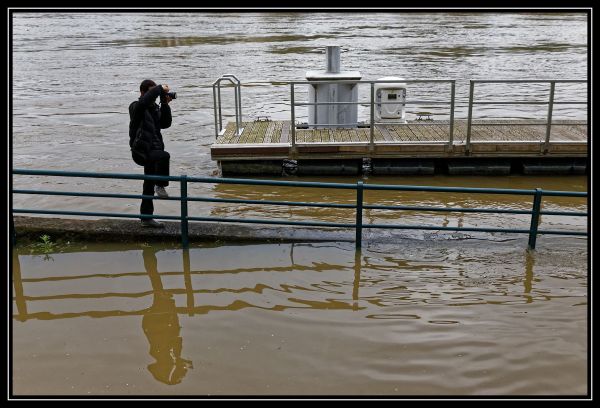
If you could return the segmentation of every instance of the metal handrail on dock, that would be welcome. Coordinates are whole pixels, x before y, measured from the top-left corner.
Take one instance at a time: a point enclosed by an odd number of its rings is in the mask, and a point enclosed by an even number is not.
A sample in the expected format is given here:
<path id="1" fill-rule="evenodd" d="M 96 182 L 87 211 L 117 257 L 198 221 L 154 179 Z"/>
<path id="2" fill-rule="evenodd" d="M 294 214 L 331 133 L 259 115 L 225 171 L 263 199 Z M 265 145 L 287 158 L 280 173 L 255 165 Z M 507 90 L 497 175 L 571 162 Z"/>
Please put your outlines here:
<path id="1" fill-rule="evenodd" d="M 489 104 L 499 105 L 512 104 L 522 105 L 531 104 L 548 105 L 546 124 L 546 134 L 545 141 L 543 145 L 544 154 L 548 151 L 550 143 L 550 137 L 552 124 L 553 108 L 554 104 L 583 104 L 587 105 L 588 101 L 568 101 L 558 102 L 554 100 L 556 83 L 587 83 L 587 80 L 470 80 L 469 100 L 467 125 L 466 148 L 467 154 L 470 150 L 472 121 L 473 116 L 472 112 L 474 104 L 484 105 Z M 474 101 L 474 88 L 477 83 L 525 83 L 529 84 L 538 83 L 546 83 L 550 84 L 548 101 Z M 477 125 L 489 125 L 486 123 L 480 123 Z"/>
<path id="2" fill-rule="evenodd" d="M 381 80 L 371 81 L 363 80 L 315 81 L 293 81 L 289 82 L 290 86 L 291 102 L 291 145 L 293 149 L 296 144 L 295 119 L 295 106 L 333 105 L 341 104 L 348 105 L 368 105 L 370 109 L 369 126 L 370 130 L 369 141 L 369 146 L 374 146 L 375 122 L 375 85 L 389 83 L 449 83 L 451 96 L 450 105 L 449 142 L 449 146 L 453 144 L 454 114 L 455 80 L 451 79 L 421 80 L 423 79 L 409 80 Z M 370 99 L 368 103 L 359 101 L 355 102 L 326 102 L 314 103 L 306 102 L 298 103 L 294 102 L 295 85 L 310 85 L 313 84 L 370 84 Z M 404 106 L 410 103 L 447 104 L 449 102 L 437 101 L 405 101 L 399 104 Z M 396 106 L 397 102 L 387 102 L 379 101 L 376 105 L 393 104 Z M 326 124 L 330 126 L 334 126 L 337 124 Z"/>
<path id="3" fill-rule="evenodd" d="M 181 237 L 183 248 L 189 247 L 188 228 L 188 221 L 210 221 L 214 222 L 323 227 L 352 228 L 356 231 L 355 245 L 358 250 L 362 245 L 362 230 L 366 228 L 377 229 L 403 229 L 484 232 L 525 233 L 529 235 L 528 248 L 535 249 L 537 235 L 542 234 L 581 236 L 588 236 L 588 232 L 538 229 L 541 215 L 589 216 L 589 209 L 585 212 L 563 211 L 541 211 L 542 196 L 569 197 L 588 197 L 588 192 L 558 191 L 535 189 L 506 189 L 393 185 L 365 184 L 361 181 L 354 183 L 329 183 L 223 178 L 176 176 L 155 176 L 135 174 L 80 172 L 20 169 L 12 169 L 12 175 L 23 175 L 122 179 L 176 181 L 180 183 L 180 196 L 173 196 L 165 198 L 143 195 L 74 192 L 70 191 L 27 190 L 11 188 L 11 194 L 55 195 L 83 197 L 102 197 L 136 199 L 155 199 L 181 201 L 180 215 L 154 215 L 106 212 L 91 212 L 18 208 L 11 208 L 11 228 L 13 244 L 16 238 L 14 226 L 13 214 L 42 214 L 113 217 L 124 218 L 151 218 L 181 221 Z M 218 217 L 201 217 L 189 216 L 188 205 L 189 201 L 270 205 L 300 206 L 307 207 L 356 209 L 355 223 L 345 223 L 228 218 Z M 533 197 L 532 210 L 520 210 L 489 208 L 469 208 L 421 206 L 364 205 L 363 190 L 411 191 L 478 194 L 528 195 Z M 221 184 L 255 185 L 354 190 L 356 194 L 356 204 L 349 204 L 261 200 L 228 199 L 204 197 L 189 197 L 187 187 L 190 182 Z M 363 224 L 363 213 L 365 209 L 481 213 L 516 214 L 531 214 L 530 227 L 526 229 L 463 227 L 454 227 L 425 225 Z"/>
<path id="4" fill-rule="evenodd" d="M 221 82 L 226 80 L 233 84 L 234 88 L 235 106 L 236 130 L 236 135 L 240 135 L 242 130 L 240 127 L 242 120 L 241 89 L 241 83 L 237 77 L 232 74 L 224 74 L 212 84 L 213 92 L 213 102 L 215 121 L 215 129 L 216 137 L 218 137 L 223 128 L 222 121 L 221 90 Z"/>
<path id="5" fill-rule="evenodd" d="M 309 80 L 277 82 L 281 85 L 290 85 L 290 144 L 293 149 L 297 145 L 296 130 L 296 106 L 346 105 L 356 105 L 369 106 L 370 110 L 368 127 L 370 128 L 369 141 L 370 146 L 375 145 L 375 106 L 384 104 L 405 106 L 409 104 L 449 105 L 449 135 L 447 143 L 448 147 L 452 148 L 454 141 L 456 97 L 456 79 L 404 79 L 400 80 L 336 80 L 310 81 Z M 501 125 L 497 123 L 473 123 L 473 105 L 548 105 L 547 115 L 542 123 L 524 122 L 518 125 L 546 125 L 545 139 L 542 143 L 542 149 L 544 153 L 548 152 L 552 126 L 572 125 L 552 122 L 554 105 L 589 105 L 589 101 L 555 101 L 555 88 L 557 83 L 588 83 L 587 80 L 566 79 L 562 80 L 548 79 L 522 80 L 500 79 L 498 80 L 469 80 L 469 95 L 467 107 L 467 130 L 465 148 L 467 155 L 471 149 L 471 143 L 472 127 L 482 125 Z M 450 99 L 445 101 L 435 100 L 406 100 L 402 102 L 375 102 L 375 84 L 398 83 L 446 83 L 450 85 Z M 296 102 L 295 87 L 299 85 L 311 85 L 314 84 L 370 84 L 370 97 L 368 101 L 345 102 Z M 505 100 L 497 100 L 479 101 L 475 100 L 475 85 L 486 83 L 550 84 L 549 99 L 545 101 Z M 215 86 L 228 76 L 223 76 L 213 84 L 213 89 L 215 108 L 215 132 L 217 139 L 222 129 L 222 123 L 220 94 L 215 90 Z M 236 86 L 236 135 L 240 135 L 239 123 L 241 123 L 241 98 L 239 90 L 242 85 L 239 81 L 233 85 Z M 346 125 L 320 123 L 319 125 L 338 126 L 342 127 Z M 427 125 L 427 123 L 420 123 L 420 125 Z M 411 126 L 417 124 L 411 122 Z"/>

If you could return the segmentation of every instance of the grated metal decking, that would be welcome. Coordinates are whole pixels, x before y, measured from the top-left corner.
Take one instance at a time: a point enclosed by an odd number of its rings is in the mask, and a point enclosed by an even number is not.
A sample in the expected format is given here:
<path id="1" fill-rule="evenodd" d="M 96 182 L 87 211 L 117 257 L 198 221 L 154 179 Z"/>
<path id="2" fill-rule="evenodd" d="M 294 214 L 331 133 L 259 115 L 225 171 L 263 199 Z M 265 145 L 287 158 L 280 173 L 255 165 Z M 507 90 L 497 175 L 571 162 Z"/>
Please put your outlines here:
<path id="1" fill-rule="evenodd" d="M 452 144 L 450 140 L 449 121 L 415 121 L 404 124 L 374 124 L 374 144 L 370 144 L 370 127 L 325 129 L 308 129 L 296 128 L 294 147 L 290 139 L 290 121 L 257 120 L 250 122 L 242 122 L 240 126 L 243 130 L 239 136 L 235 134 L 236 128 L 235 123 L 228 123 L 223 132 L 211 147 L 212 160 L 224 161 L 231 160 L 305 159 L 378 158 L 399 158 L 516 157 L 587 157 L 588 126 L 584 121 L 557 120 L 552 123 L 549 145 L 545 145 L 547 125 L 545 121 L 522 120 L 502 121 L 498 120 L 472 121 L 470 144 L 466 148 L 467 120 L 455 120 Z"/>

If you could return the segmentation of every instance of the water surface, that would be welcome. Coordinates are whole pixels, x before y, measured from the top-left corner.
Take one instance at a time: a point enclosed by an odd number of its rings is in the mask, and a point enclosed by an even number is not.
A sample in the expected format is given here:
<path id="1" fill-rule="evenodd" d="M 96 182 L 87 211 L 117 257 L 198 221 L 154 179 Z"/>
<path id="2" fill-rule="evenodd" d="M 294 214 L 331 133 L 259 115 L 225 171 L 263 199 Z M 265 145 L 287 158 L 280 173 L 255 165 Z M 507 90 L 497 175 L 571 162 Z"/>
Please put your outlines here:
<path id="1" fill-rule="evenodd" d="M 15 394 L 110 395 L 259 395 L 584 395 L 587 391 L 587 253 L 585 240 L 557 238 L 540 244 L 534 253 L 524 250 L 521 242 L 428 241 L 400 240 L 392 244 L 374 240 L 357 253 L 351 243 L 231 245 L 200 245 L 189 250 L 149 245 L 122 246 L 96 245 L 64 247 L 55 253 L 30 253 L 29 248 L 20 248 L 13 258 L 13 390 Z"/>

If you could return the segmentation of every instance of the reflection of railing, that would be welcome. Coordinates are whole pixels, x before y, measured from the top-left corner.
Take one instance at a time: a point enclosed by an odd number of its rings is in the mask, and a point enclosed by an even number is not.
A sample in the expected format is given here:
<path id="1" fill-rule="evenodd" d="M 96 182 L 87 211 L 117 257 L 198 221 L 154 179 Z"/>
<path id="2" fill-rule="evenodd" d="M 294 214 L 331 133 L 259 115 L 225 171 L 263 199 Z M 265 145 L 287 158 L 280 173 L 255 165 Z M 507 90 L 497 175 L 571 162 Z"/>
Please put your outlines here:
<path id="1" fill-rule="evenodd" d="M 587 192 L 562 191 L 515 189 L 471 188 L 364 184 L 361 180 L 354 184 L 346 183 L 331 183 L 219 178 L 176 176 L 153 176 L 132 174 L 77 172 L 13 169 L 12 174 L 27 175 L 71 177 L 179 181 L 181 188 L 181 196 L 164 198 L 181 202 L 181 208 L 179 216 L 52 210 L 43 210 L 11 208 L 11 221 L 13 213 L 95 216 L 130 218 L 148 218 L 180 220 L 182 243 L 184 247 L 188 247 L 188 221 L 232 222 L 237 223 L 323 227 L 354 228 L 356 232 L 356 248 L 362 248 L 362 228 L 383 229 L 447 230 L 454 231 L 518 233 L 529 233 L 528 247 L 534 250 L 538 234 L 588 236 L 587 232 L 538 229 L 540 215 L 588 216 L 588 212 L 559 211 L 541 211 L 542 196 L 587 197 Z M 533 196 L 532 210 L 520 210 L 489 208 L 447 208 L 435 207 L 364 205 L 363 194 L 365 190 L 374 190 L 436 192 L 482 194 L 527 195 Z M 188 201 L 297 206 L 323 208 L 344 208 L 356 209 L 356 222 L 352 223 L 316 222 L 210 217 L 196 217 L 188 215 Z M 363 224 L 363 209 L 460 212 L 467 213 L 532 214 L 529 229 L 457 227 L 423 225 Z M 229 199 L 187 196 L 187 182 L 218 184 L 256 185 L 356 190 L 356 204 L 259 200 Z M 12 189 L 12 193 L 88 197 L 101 197 L 135 199 L 163 199 L 154 196 L 123 194 L 93 193 L 58 191 Z"/>
<path id="2" fill-rule="evenodd" d="M 246 293 L 261 294 L 266 290 L 287 293 L 291 290 L 283 283 L 280 288 L 274 284 L 258 283 L 254 286 L 241 288 L 221 287 L 211 289 L 194 287 L 192 278 L 228 274 L 234 275 L 244 273 L 264 272 L 282 274 L 296 270 L 293 260 L 289 265 L 270 267 L 209 270 L 194 270 L 191 266 L 190 249 L 182 249 L 183 271 L 161 271 L 149 269 L 145 271 L 129 271 L 116 274 L 94 273 L 77 275 L 34 277 L 22 277 L 19 254 L 13 251 L 13 271 L 14 297 L 17 313 L 14 317 L 21 322 L 31 319 L 49 320 L 80 317 L 84 316 L 97 318 L 125 316 L 143 316 L 152 311 L 150 307 L 125 310 L 116 309 L 104 310 L 90 310 L 77 312 L 55 313 L 46 311 L 42 312 L 30 312 L 28 306 L 33 302 L 105 299 L 144 299 L 160 293 L 172 296 L 185 295 L 185 306 L 175 306 L 172 311 L 190 316 L 206 314 L 213 311 L 236 310 L 247 308 L 254 308 L 279 311 L 289 309 L 304 308 L 308 305 L 303 302 L 296 306 L 293 301 L 289 304 L 280 304 L 268 307 L 263 305 L 246 303 L 241 299 L 234 298 L 232 303 L 220 305 L 208 304 L 196 304 L 195 295 L 220 294 L 241 295 Z M 45 283 L 80 282 L 96 279 L 110 279 L 149 278 L 152 284 L 152 290 L 102 293 L 69 293 L 57 295 L 31 295 L 26 293 L 25 286 Z M 355 255 L 354 276 L 352 283 L 352 301 L 358 302 L 358 288 L 360 279 L 361 255 L 359 250 Z M 163 288 L 161 280 L 183 277 L 183 287 L 175 287 Z M 337 308 L 355 309 L 355 305 L 341 300 L 326 299 L 336 303 Z M 144 266 L 148 266 L 148 252 L 154 254 L 158 251 L 148 247 L 143 250 Z M 328 270 L 346 271 L 344 267 L 329 265 Z M 327 308 L 326 300 L 321 303 L 315 302 L 311 306 Z M 290 247 L 293 254 L 294 246 L 303 245 L 291 243 Z M 313 293 L 317 286 L 311 286 L 308 291 Z M 293 285 L 296 290 L 303 288 Z"/>
<path id="3" fill-rule="evenodd" d="M 466 152 L 470 152 L 470 145 L 472 122 L 472 112 L 474 104 L 483 105 L 548 105 L 547 117 L 545 125 L 546 127 L 546 134 L 543 151 L 547 153 L 549 146 L 552 123 L 553 107 L 556 104 L 563 104 L 576 105 L 583 104 L 587 105 L 588 101 L 563 101 L 559 102 L 554 100 L 555 90 L 556 83 L 587 83 L 587 80 L 471 80 L 470 84 L 467 127 Z M 509 100 L 499 101 L 474 101 L 474 89 L 476 83 L 522 83 L 527 84 L 546 83 L 550 83 L 549 96 L 549 101 L 514 101 Z M 497 125 L 496 123 L 478 122 L 477 125 L 483 125 L 490 126 Z M 533 125 L 539 125 L 539 123 L 534 123 Z M 528 124 L 519 124 L 523 126 Z M 553 124 L 557 126 L 562 124 Z"/>

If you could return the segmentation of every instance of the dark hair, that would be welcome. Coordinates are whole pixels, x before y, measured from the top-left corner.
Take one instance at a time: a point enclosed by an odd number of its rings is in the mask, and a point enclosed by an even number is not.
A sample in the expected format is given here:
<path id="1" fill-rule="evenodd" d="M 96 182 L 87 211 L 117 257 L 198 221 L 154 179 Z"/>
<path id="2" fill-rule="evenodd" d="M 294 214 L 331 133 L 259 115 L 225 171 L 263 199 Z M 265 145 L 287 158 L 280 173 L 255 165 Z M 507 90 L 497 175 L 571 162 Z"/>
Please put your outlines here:
<path id="1" fill-rule="evenodd" d="M 140 85 L 140 91 L 143 93 L 147 92 L 150 87 L 156 86 L 156 83 L 153 81 L 149 79 L 145 79 L 147 80 L 142 81 Z"/>

